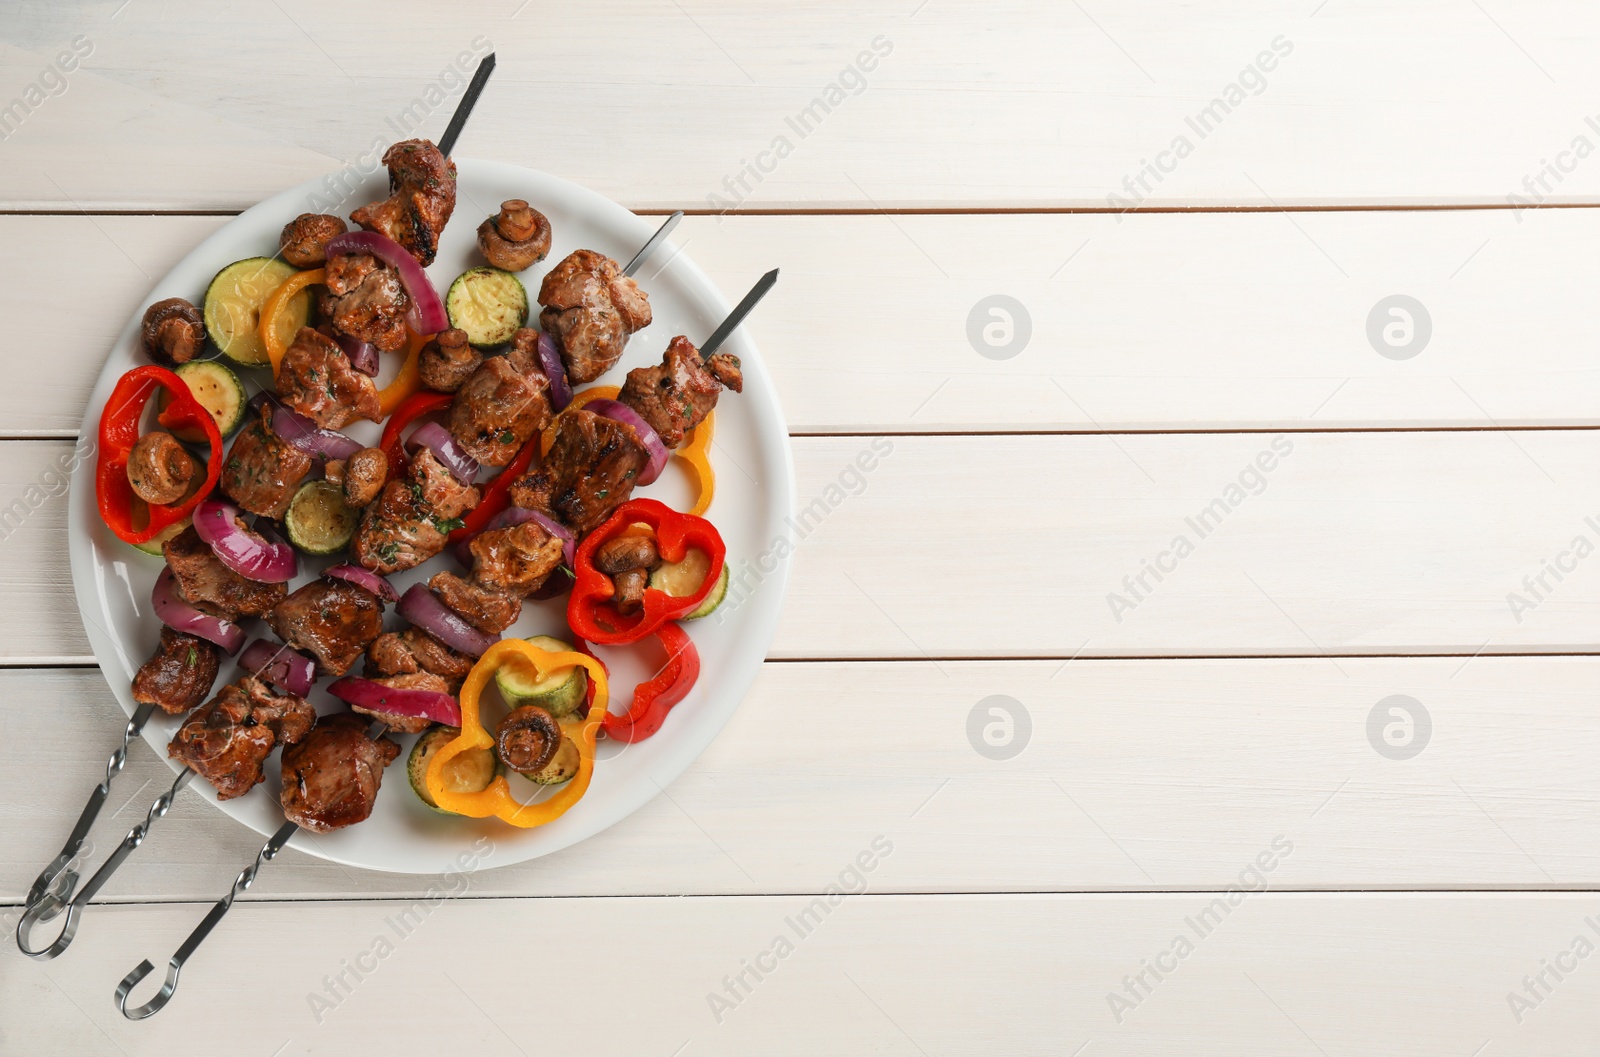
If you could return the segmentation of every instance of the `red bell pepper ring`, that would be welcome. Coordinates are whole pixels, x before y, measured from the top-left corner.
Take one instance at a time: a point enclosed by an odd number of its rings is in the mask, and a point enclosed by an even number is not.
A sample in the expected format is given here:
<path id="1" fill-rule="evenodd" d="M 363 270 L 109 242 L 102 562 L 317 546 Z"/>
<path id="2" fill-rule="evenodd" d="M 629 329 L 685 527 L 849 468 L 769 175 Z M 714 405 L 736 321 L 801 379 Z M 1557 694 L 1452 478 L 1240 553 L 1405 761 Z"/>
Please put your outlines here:
<path id="1" fill-rule="evenodd" d="M 474 537 L 487 525 L 490 520 L 502 512 L 510 505 L 509 490 L 514 481 L 525 473 L 538 449 L 540 437 L 536 434 L 527 441 L 505 468 L 482 488 L 482 497 L 478 505 L 465 516 L 462 526 L 452 531 L 448 536 L 449 545 L 453 546 L 464 540 Z"/>
<path id="2" fill-rule="evenodd" d="M 667 654 L 665 663 L 652 678 L 638 685 L 624 715 L 608 712 L 602 717 L 602 728 L 608 737 L 621 742 L 632 743 L 647 739 L 660 729 L 671 709 L 685 697 L 696 683 L 700 672 L 700 660 L 697 649 L 688 634 L 678 624 L 669 622 L 654 632 Z M 581 639 L 577 639 L 577 651 L 594 656 L 588 644 Z"/>
<path id="3" fill-rule="evenodd" d="M 388 458 L 391 479 L 398 479 L 405 473 L 407 461 L 402 445 L 402 434 L 405 428 L 421 416 L 448 407 L 455 397 L 451 393 L 423 392 L 412 395 L 400 404 L 389 419 L 382 434 L 379 446 Z"/>
<path id="4" fill-rule="evenodd" d="M 215 419 L 194 397 L 186 382 L 169 370 L 157 365 L 145 365 L 129 371 L 118 381 L 101 415 L 96 482 L 97 503 L 102 519 L 120 539 L 131 544 L 143 544 L 186 517 L 214 490 L 223 464 L 223 442 Z M 143 530 L 133 527 L 136 505 L 145 503 L 133 491 L 126 472 L 129 458 L 140 437 L 140 420 L 156 389 L 165 389 L 172 399 L 161 420 L 168 428 L 200 430 L 210 447 L 205 482 L 199 490 L 176 505 L 148 504 L 149 518 Z"/>
<path id="5" fill-rule="evenodd" d="M 714 525 L 702 518 L 678 512 L 654 499 L 634 499 L 620 506 L 611 517 L 585 537 L 575 555 L 575 582 L 568 602 L 567 623 L 577 637 L 603 645 L 620 645 L 639 641 L 669 623 L 693 612 L 717 585 L 723 568 L 726 548 Z M 704 581 L 691 596 L 675 596 L 653 587 L 646 587 L 640 612 L 623 616 L 611 601 L 616 590 L 613 580 L 593 564 L 598 547 L 620 535 L 637 522 L 652 528 L 659 554 L 668 562 L 680 562 L 692 547 L 706 552 L 711 562 Z"/>

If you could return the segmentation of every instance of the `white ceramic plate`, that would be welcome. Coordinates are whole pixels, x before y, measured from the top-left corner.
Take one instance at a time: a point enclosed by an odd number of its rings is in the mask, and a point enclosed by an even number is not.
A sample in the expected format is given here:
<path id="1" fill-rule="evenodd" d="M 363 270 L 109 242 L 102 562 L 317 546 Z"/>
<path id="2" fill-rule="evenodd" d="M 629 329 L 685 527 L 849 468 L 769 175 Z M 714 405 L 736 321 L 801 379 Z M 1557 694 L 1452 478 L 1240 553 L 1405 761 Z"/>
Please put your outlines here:
<path id="1" fill-rule="evenodd" d="M 748 567 L 746 598 L 725 602 L 722 612 L 688 625 L 704 665 L 698 683 L 655 736 L 632 747 L 602 740 L 594 779 L 585 797 L 562 818 L 541 828 L 522 831 L 497 821 L 442 817 L 422 805 L 407 786 L 403 758 L 414 738 L 398 735 L 403 755 L 387 772 L 373 815 L 366 822 L 328 835 L 297 833 L 290 844 L 322 859 L 378 870 L 426 874 L 444 872 L 464 853 L 483 866 L 505 865 L 545 855 L 592 836 L 638 809 L 681 773 L 715 737 L 745 695 L 771 643 L 788 572 L 787 548 L 772 549 L 792 509 L 793 469 L 785 424 L 770 377 L 748 335 L 746 326 L 725 347 L 744 361 L 744 394 L 727 394 L 718 406 L 713 460 L 719 482 L 709 515 L 727 542 L 729 563 L 736 575 Z M 430 275 L 442 295 L 455 275 L 481 262 L 474 229 L 503 199 L 524 198 L 551 218 L 554 242 L 549 257 L 521 276 L 532 299 L 546 270 L 577 248 L 594 248 L 626 262 L 662 220 L 643 218 L 580 186 L 510 164 L 458 160 L 460 195 Z M 131 677 L 156 646 L 160 627 L 148 600 L 163 561 L 119 541 L 97 517 L 93 458 L 78 467 L 73 478 L 68 539 L 77 601 L 98 663 L 125 711 L 132 714 Z M 245 212 L 196 248 L 152 290 L 113 347 L 84 414 L 81 436 L 95 437 L 103 407 L 118 377 L 146 360 L 138 350 L 138 323 L 150 302 L 179 295 L 198 304 L 212 275 L 232 260 L 276 253 L 281 226 L 303 211 L 347 213 L 387 194 L 386 174 L 380 170 L 332 209 L 328 182 L 320 179 L 278 194 Z M 624 360 L 599 382 L 619 385 L 626 370 L 659 361 L 669 339 L 679 333 L 701 342 L 724 316 L 730 304 L 695 265 L 672 242 L 660 248 L 636 275 L 651 299 L 654 322 L 629 340 Z M 207 783 L 196 779 L 187 795 L 200 795 L 265 836 L 281 825 L 277 753 L 267 765 L 268 781 L 242 798 L 220 803 Z M 564 599 L 529 603 L 508 637 L 549 634 L 565 637 Z M 634 681 L 654 663 L 635 646 L 636 664 L 622 651 L 601 652 L 613 669 L 623 708 Z M 637 491 L 684 510 L 691 492 L 675 458 L 658 483 Z M 143 736 L 162 758 L 179 719 L 157 715 Z M 392 580 L 399 589 L 455 564 L 442 556 Z M 364 422 L 346 430 L 359 441 L 375 443 L 380 427 Z M 344 708 L 319 688 L 311 699 L 322 713 Z M 252 392 L 271 379 L 266 371 L 240 371 Z M 301 585 L 329 563 L 302 557 Z M 397 368 L 398 354 L 385 357 L 380 386 Z M 236 676 L 236 663 L 225 658 L 218 684 Z M 258 620 L 247 627 L 253 637 L 271 633 Z M 401 625 L 390 608 L 385 626 Z M 483 857 L 485 835 L 494 851 Z"/>

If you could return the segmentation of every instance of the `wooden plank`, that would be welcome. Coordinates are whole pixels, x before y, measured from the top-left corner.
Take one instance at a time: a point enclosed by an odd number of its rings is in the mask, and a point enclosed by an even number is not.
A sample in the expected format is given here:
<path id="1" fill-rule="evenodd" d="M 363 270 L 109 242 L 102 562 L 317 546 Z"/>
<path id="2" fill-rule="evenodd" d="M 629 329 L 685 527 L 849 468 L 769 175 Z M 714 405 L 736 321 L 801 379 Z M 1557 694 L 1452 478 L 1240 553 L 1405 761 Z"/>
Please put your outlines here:
<path id="1" fill-rule="evenodd" d="M 1600 658 L 1437 658 L 1324 661 L 1276 660 L 769 664 L 727 730 L 665 796 L 584 845 L 549 858 L 475 875 L 472 896 L 685 895 L 815 892 L 874 835 L 885 834 L 896 850 L 872 879 L 878 892 L 1093 891 L 1221 889 L 1232 883 L 1261 847 L 1281 835 L 1294 846 L 1272 878 L 1274 889 L 1594 887 L 1600 879 L 1600 785 L 1591 762 L 1600 752 L 1600 719 L 1591 705 L 1600 682 Z M 118 736 L 120 713 L 96 670 L 25 670 L 0 673 L 11 761 L 0 772 L 0 822 L 10 836 L 0 860 L 0 901 L 17 901 L 65 836 Z M 205 899 L 216 895 L 254 854 L 262 839 L 201 801 L 212 794 L 197 782 L 104 893 L 111 900 Z M 418 896 L 439 878 L 374 874 L 322 862 L 291 848 L 260 877 L 252 899 Z M 171 780 L 149 748 L 135 746 L 86 861 L 97 865 Z M 401 773 L 390 771 L 383 796 L 410 797 Z"/>
<path id="2" fill-rule="evenodd" d="M 794 551 L 794 570 L 772 655 L 785 658 L 881 658 L 1381 654 L 1589 651 L 1600 586 L 1584 561 L 1600 538 L 1600 501 L 1593 471 L 1600 435 L 1593 431 L 1490 432 L 926 437 L 806 437 L 794 441 L 799 496 L 795 523 L 763 553 L 732 555 L 735 582 L 723 619 L 736 619 L 740 599 L 768 587 L 761 569 L 786 548 Z M 0 615 L 0 657 L 17 665 L 86 658 L 63 547 L 65 504 L 48 496 L 53 465 L 71 455 L 68 441 L 13 441 L 0 450 L 0 516 L 12 603 Z"/>
<path id="3" fill-rule="evenodd" d="M 1590 59 L 1600 34 L 1600 12 L 1566 0 L 1485 6 L 1426 0 L 1405 8 L 1337 3 L 1288 11 L 1235 0 L 1199 8 L 1173 0 L 1137 5 L 937 4 L 878 9 L 836 0 L 790 4 L 757 20 L 718 6 L 617 0 L 565 10 L 494 3 L 313 5 L 300 0 L 211 17 L 203 6 L 145 7 L 87 19 L 73 9 L 38 7 L 12 21 L 0 62 L 0 100 L 33 98 L 7 136 L 0 202 L 7 208 L 242 208 L 283 187 L 354 162 L 377 135 L 394 140 L 411 126 L 437 136 L 463 79 L 449 65 L 495 47 L 501 65 L 465 136 L 461 152 L 534 165 L 581 181 L 633 207 L 707 206 L 712 200 L 759 208 L 922 207 L 1100 207 L 1143 199 L 1142 205 L 1505 203 L 1530 178 L 1545 201 L 1597 200 L 1600 166 L 1570 154 L 1575 138 L 1600 139 L 1588 122 L 1600 76 Z M 44 71 L 73 38 L 93 51 L 62 81 Z"/>
<path id="4" fill-rule="evenodd" d="M 200 906 L 118 908 L 62 960 L 38 966 L 11 952 L 0 1007 L 15 1052 L 141 1057 L 215 1054 L 219 1039 L 247 1039 L 248 1052 L 295 1054 L 395 1049 L 402 1053 L 805 1054 L 1240 1055 L 1390 1053 L 1443 1057 L 1483 1052 L 1585 1053 L 1600 976 L 1572 951 L 1576 938 L 1595 941 L 1593 895 L 1439 896 L 1288 895 L 1248 894 L 1214 926 L 1198 923 L 1208 896 L 844 896 L 795 928 L 810 901 L 802 896 L 732 899 L 442 900 L 433 908 L 394 903 L 240 905 L 185 970 L 177 997 L 155 1020 L 127 1023 L 109 1000 L 116 980 L 143 958 L 160 963 L 203 912 Z M 1507 997 L 1540 972 L 1549 992 L 1515 1013 Z M 1126 987 L 1140 1000 L 1114 1012 L 1109 999 Z M 1180 935 L 1190 944 L 1181 960 L 1172 952 Z M 711 1002 L 728 986 L 739 999 Z M 572 1006 L 597 1015 L 558 1015 Z"/>
<path id="5" fill-rule="evenodd" d="M 1594 424 L 1600 404 L 1600 372 L 1589 353 L 1586 317 L 1559 306 L 1583 304 L 1600 274 L 1590 247 L 1600 240 L 1600 211 L 1564 210 L 1517 219 L 1503 212 L 1326 213 L 1313 215 L 980 216 L 688 218 L 679 242 L 725 291 L 743 288 L 750 277 L 778 263 L 785 275 L 753 325 L 795 432 L 1238 429 Z M 0 263 L 0 307 L 20 330 L 18 348 L 41 353 L 14 357 L 14 384 L 0 394 L 0 435 L 74 434 L 107 349 L 158 278 L 225 219 L 208 217 L 0 216 L 0 243 L 28 248 Z M 1381 300 L 1398 293 L 1416 297 L 1428 312 L 1429 340 L 1412 359 L 1390 360 L 1368 341 L 1367 320 Z M 978 307 L 994 293 L 1020 301 L 1030 336 L 1011 356 L 969 337 L 968 319 L 1002 327 L 989 336 L 1004 346 L 1003 320 Z M 83 287 L 60 279 L 84 269 L 87 247 L 94 262 L 92 310 L 86 312 Z"/>

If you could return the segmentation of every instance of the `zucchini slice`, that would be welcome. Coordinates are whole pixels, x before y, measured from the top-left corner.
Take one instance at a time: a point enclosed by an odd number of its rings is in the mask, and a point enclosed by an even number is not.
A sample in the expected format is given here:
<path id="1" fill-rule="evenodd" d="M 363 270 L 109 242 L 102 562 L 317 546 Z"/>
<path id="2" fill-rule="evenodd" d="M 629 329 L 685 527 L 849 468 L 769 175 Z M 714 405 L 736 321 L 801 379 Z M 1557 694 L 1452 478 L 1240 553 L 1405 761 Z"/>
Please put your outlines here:
<path id="1" fill-rule="evenodd" d="M 579 749 L 574 739 L 579 722 L 562 722 L 563 737 L 554 756 L 544 767 L 535 772 L 520 772 L 523 776 L 540 785 L 559 785 L 571 780 L 577 773 L 581 758 Z"/>
<path id="2" fill-rule="evenodd" d="M 588 683 L 587 671 L 579 666 L 555 670 L 542 679 L 534 679 L 529 671 L 513 669 L 516 662 L 499 667 L 495 674 L 496 685 L 508 708 L 512 709 L 526 705 L 539 705 L 558 718 L 572 713 L 585 699 Z M 570 652 L 574 648 L 564 641 L 548 636 L 535 636 L 526 640 L 532 645 L 551 652 Z"/>
<path id="3" fill-rule="evenodd" d="M 204 300 L 203 316 L 208 336 L 224 355 L 241 365 L 252 367 L 270 366 L 270 361 L 258 333 L 261 309 L 270 295 L 297 270 L 280 259 L 255 257 L 235 262 L 220 270 L 209 285 Z M 310 306 L 310 296 L 303 291 L 290 300 L 279 325 L 280 335 L 286 346 L 308 319 Z"/>
<path id="4" fill-rule="evenodd" d="M 705 582 L 711 563 L 709 555 L 697 548 L 690 548 L 679 562 L 664 562 L 651 572 L 647 585 L 675 597 L 686 597 L 695 594 Z M 694 619 L 706 616 L 717 608 L 725 598 L 729 581 L 728 569 L 725 563 L 717 583 L 703 601 L 701 605 L 681 619 Z"/>
<path id="5" fill-rule="evenodd" d="M 285 514 L 284 523 L 289 540 L 296 548 L 310 554 L 329 555 L 340 552 L 348 546 L 358 526 L 361 512 L 347 503 L 341 486 L 325 480 L 304 483 L 292 499 Z"/>
<path id="6" fill-rule="evenodd" d="M 492 749 L 466 750 L 453 758 L 444 766 L 444 778 L 451 791 L 465 793 L 480 792 L 487 788 L 499 771 L 499 764 Z M 427 791 L 425 778 L 429 763 L 436 752 L 460 734 L 459 728 L 435 724 L 417 739 L 408 757 L 406 770 L 409 783 L 419 799 L 432 810 L 447 815 L 456 815 L 437 806 Z"/>
<path id="7" fill-rule="evenodd" d="M 525 325 L 529 315 L 529 300 L 523 284 L 514 274 L 490 267 L 476 267 L 465 272 L 452 283 L 446 296 L 446 309 L 451 327 L 465 331 L 470 344 L 480 349 L 509 343 L 516 330 Z"/>
<path id="8" fill-rule="evenodd" d="M 242 425 L 246 403 L 244 388 L 238 376 L 224 364 L 218 361 L 203 361 L 195 360 L 183 364 L 174 369 L 177 376 L 183 379 L 193 396 L 213 417 L 223 438 L 229 438 Z M 204 432 L 190 428 L 172 428 L 171 432 L 181 440 L 192 443 L 205 443 Z M 164 388 L 160 393 L 158 408 L 163 413 L 171 403 L 171 396 Z"/>
<path id="9" fill-rule="evenodd" d="M 163 545 L 166 541 L 176 536 L 191 525 L 193 519 L 185 518 L 165 529 L 156 536 L 145 542 L 134 545 L 139 551 L 159 557 L 164 557 Z"/>

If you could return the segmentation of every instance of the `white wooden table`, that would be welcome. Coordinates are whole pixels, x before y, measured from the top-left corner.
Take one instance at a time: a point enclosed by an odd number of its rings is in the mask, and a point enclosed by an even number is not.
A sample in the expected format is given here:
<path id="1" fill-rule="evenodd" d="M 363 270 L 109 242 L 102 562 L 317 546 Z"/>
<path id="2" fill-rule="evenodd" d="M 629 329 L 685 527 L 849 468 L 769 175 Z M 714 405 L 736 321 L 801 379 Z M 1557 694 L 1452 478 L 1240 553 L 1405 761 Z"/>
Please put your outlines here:
<path id="1" fill-rule="evenodd" d="M 801 504 L 843 491 L 802 545 L 771 661 L 733 723 L 668 795 L 581 847 L 523 866 L 445 879 L 366 874 L 286 852 L 190 966 L 179 999 L 154 1021 L 125 1023 L 110 1002 L 113 983 L 140 958 L 163 959 L 260 842 L 191 792 L 112 885 L 69 954 L 43 966 L 0 954 L 0 1052 L 33 1055 L 345 1054 L 1410 1054 L 1591 1053 L 1600 977 L 1600 707 L 1600 388 L 1592 294 L 1600 274 L 1600 217 L 1600 198 L 1600 10 L 1576 0 L 1306 0 L 1293 4 L 810 0 L 766 9 L 687 1 L 211 5 L 106 0 L 10 9 L 1 18 L 0 129 L 0 315 L 7 329 L 0 400 L 0 892 L 9 921 L 98 774 L 119 717 L 72 606 L 57 476 L 108 344 L 154 281 L 198 240 L 268 193 L 354 161 L 462 51 L 492 45 L 500 67 L 458 152 L 522 163 L 580 181 L 640 211 L 691 210 L 681 240 L 726 291 L 775 264 L 785 279 L 753 325 L 792 425 Z M 108 848 L 169 773 L 140 745 L 98 834 Z M 887 452 L 870 474 L 850 469 L 874 445 Z"/>

